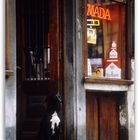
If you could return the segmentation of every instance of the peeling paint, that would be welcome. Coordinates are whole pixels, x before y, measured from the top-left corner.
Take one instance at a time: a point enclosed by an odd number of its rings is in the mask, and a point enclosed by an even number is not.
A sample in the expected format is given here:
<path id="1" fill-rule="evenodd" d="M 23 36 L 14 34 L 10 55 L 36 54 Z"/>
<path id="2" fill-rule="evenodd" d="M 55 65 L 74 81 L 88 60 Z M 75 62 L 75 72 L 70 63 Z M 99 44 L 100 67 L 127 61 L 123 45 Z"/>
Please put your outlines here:
<path id="1" fill-rule="evenodd" d="M 121 105 L 119 107 L 120 113 L 119 111 L 120 117 L 119 116 L 120 124 L 122 126 L 128 125 L 127 124 L 127 114 L 124 109 L 123 109 Z"/>
<path id="2" fill-rule="evenodd" d="M 92 90 L 107 91 L 128 91 L 128 86 L 127 85 L 123 85 L 109 84 L 101 84 L 93 83 L 95 84 L 89 83 L 85 83 L 84 85 L 86 90 Z"/>

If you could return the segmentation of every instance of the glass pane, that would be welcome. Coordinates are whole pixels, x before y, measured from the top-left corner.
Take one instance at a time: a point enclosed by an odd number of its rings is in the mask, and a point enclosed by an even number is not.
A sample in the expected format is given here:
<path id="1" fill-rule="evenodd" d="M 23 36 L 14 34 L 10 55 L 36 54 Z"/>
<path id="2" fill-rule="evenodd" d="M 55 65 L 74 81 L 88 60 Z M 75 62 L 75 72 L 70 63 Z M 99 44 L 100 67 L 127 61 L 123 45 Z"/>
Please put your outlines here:
<path id="1" fill-rule="evenodd" d="M 88 55 L 87 62 L 88 72 L 87 70 L 88 76 L 99 77 L 112 78 L 116 78 L 121 79 L 122 77 L 122 67 L 123 67 L 121 59 L 122 59 L 123 51 L 122 53 L 122 48 L 125 44 L 124 39 L 125 41 L 124 32 L 124 26 L 125 14 L 124 10 L 125 6 L 118 3 L 107 1 L 97 1 L 95 2 L 93 1 L 87 4 L 87 43 Z"/>

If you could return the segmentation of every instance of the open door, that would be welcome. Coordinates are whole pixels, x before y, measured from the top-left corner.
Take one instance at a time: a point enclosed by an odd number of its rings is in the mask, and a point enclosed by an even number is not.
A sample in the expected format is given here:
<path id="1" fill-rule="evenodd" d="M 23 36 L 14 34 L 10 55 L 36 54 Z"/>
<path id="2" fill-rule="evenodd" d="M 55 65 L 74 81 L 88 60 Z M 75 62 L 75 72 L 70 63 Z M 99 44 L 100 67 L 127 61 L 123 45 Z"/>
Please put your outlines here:
<path id="1" fill-rule="evenodd" d="M 53 93 L 60 95 L 61 91 L 61 68 L 60 61 L 61 57 L 59 51 L 60 51 L 59 40 L 59 1 L 57 0 L 16 0 L 16 19 L 17 41 L 17 140 L 36 140 L 37 138 L 41 119 L 45 110 L 44 106 L 44 102 L 47 96 Z"/>

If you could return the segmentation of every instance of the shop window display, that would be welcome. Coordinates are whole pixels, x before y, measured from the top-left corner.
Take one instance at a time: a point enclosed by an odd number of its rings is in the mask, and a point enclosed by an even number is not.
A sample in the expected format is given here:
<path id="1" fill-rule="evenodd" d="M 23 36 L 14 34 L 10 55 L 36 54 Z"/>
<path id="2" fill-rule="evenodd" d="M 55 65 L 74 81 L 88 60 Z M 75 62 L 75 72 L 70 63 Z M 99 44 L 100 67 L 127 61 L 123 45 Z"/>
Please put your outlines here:
<path id="1" fill-rule="evenodd" d="M 99 1 L 92 1 L 90 0 L 87 4 L 87 56 L 87 75 L 93 77 L 104 78 L 108 78 L 123 79 L 124 71 L 125 73 L 124 67 L 125 61 L 124 63 L 125 53 L 125 4 L 123 4 L 116 2 L 109 1 L 105 2 Z"/>

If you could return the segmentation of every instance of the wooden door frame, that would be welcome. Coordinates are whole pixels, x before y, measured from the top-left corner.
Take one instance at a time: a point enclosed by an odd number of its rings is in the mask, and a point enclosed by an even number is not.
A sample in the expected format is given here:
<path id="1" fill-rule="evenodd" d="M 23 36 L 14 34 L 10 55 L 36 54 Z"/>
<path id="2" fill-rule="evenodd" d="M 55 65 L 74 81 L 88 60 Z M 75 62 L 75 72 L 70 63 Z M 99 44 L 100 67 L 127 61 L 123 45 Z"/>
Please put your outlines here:
<path id="1" fill-rule="evenodd" d="M 47 93 L 45 84 L 48 83 L 50 83 L 47 81 L 25 81 L 24 76 L 23 77 L 24 70 L 21 69 L 23 65 L 24 68 L 24 66 L 22 63 L 22 56 L 23 54 L 21 50 L 23 46 L 22 47 L 24 41 L 23 40 L 19 35 L 16 42 L 17 40 L 17 53 L 16 51 L 17 57 L 17 65 L 18 66 L 17 73 L 17 100 L 17 106 L 16 104 L 17 110 L 17 114 L 16 118 L 17 124 L 16 123 L 17 130 L 16 128 L 17 134 L 17 138 L 20 138 L 20 135 L 18 134 L 22 134 L 19 132 L 22 132 L 22 124 L 24 117 L 23 117 L 24 115 L 22 111 L 21 110 L 20 112 L 21 108 L 25 110 L 25 107 L 22 107 L 24 106 L 20 104 L 27 104 L 22 100 L 24 95 L 23 96 L 23 88 L 27 88 L 25 92 L 29 92 L 27 89 L 34 90 L 29 85 L 29 82 L 32 86 L 33 87 L 37 88 L 37 85 L 43 87 L 42 89 L 43 91 L 43 88 L 45 93 L 46 91 Z M 57 64 L 56 63 L 56 59 L 58 59 L 58 63 L 61 63 L 59 62 L 60 58 L 59 56 L 60 54 L 59 50 L 60 48 L 60 42 L 59 44 L 60 36 L 60 31 L 58 28 L 56 31 L 56 27 L 54 27 L 51 23 L 51 22 L 53 19 L 53 17 L 50 17 L 50 21 L 51 27 L 50 27 L 52 32 L 55 32 L 55 35 L 51 34 L 52 38 L 51 37 L 51 42 L 54 47 L 52 51 L 58 52 L 57 53 L 58 58 L 54 59 L 50 58 L 53 59 L 50 61 L 54 62 L 54 67 L 58 69 L 56 73 L 55 73 L 53 68 L 51 69 L 52 75 L 53 80 L 54 80 L 58 81 L 58 85 L 60 81 L 61 83 L 62 77 L 59 78 L 58 75 L 60 74 L 58 74 L 62 68 L 60 68 L 61 66 Z M 59 23 L 60 25 L 59 13 L 60 15 L 59 10 L 60 6 L 59 4 L 59 0 L 55 1 L 51 1 L 51 5 L 57 10 L 57 14 L 55 14 L 56 22 L 55 20 L 55 25 L 57 25 L 59 29 L 60 28 Z M 18 31 L 17 29 L 17 35 L 21 34 L 20 33 L 21 30 L 20 25 L 22 25 L 22 20 L 20 20 L 20 15 L 18 12 L 19 10 L 17 9 L 21 7 L 16 5 L 16 18 Z M 61 86 L 59 89 L 59 86 L 57 90 L 61 90 Z M 22 93 L 22 94 L 19 95 L 19 93 Z M 22 39 L 22 43 L 20 42 Z M 57 40 L 54 39 L 57 38 Z M 62 74 L 59 75 L 62 76 Z M 49 84 L 48 84 L 48 85 L 52 86 Z M 63 84 L 59 85 L 62 86 L 62 85 Z M 38 89 L 35 90 L 38 91 Z M 55 46 L 57 45 L 58 47 Z M 60 94 L 62 94 L 61 92 Z M 51 80 L 50 82 L 51 83 Z"/>
<path id="2" fill-rule="evenodd" d="M 65 138 L 63 139 L 72 140 L 76 139 L 85 140 L 86 138 L 86 117 L 84 111 L 85 113 L 85 93 L 83 79 L 83 46 L 84 42 L 83 31 L 83 26 L 85 26 L 83 17 L 82 12 L 84 12 L 85 0 L 81 1 L 82 0 L 64 0 L 63 3 L 63 10 L 64 16 L 63 14 L 64 28 L 63 37 L 64 45 L 63 49 L 64 54 L 63 58 L 64 62 L 64 102 L 64 106 L 65 127 L 64 125 L 65 130 L 64 135 L 65 133 Z"/>

